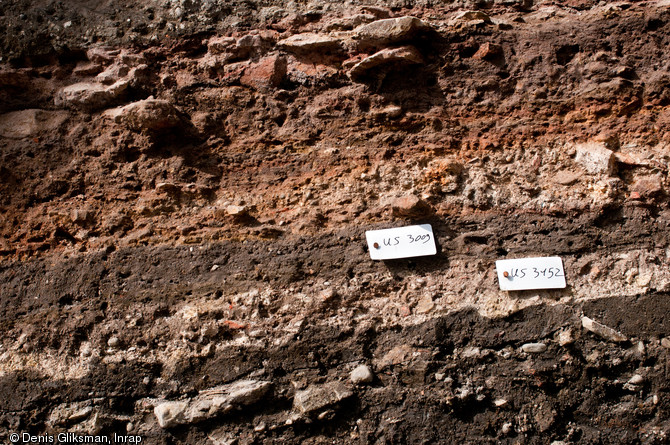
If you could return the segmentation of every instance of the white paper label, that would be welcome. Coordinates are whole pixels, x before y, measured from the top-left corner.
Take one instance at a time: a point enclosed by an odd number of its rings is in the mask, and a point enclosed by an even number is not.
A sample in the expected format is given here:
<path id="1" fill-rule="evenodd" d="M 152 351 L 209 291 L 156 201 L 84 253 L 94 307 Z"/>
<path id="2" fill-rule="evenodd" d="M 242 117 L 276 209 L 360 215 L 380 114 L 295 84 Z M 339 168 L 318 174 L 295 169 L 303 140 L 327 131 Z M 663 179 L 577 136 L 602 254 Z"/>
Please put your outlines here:
<path id="1" fill-rule="evenodd" d="M 432 255 L 436 255 L 436 247 L 433 233 L 431 225 L 427 224 L 388 229 L 371 231 L 366 231 L 366 238 L 371 259 L 376 260 L 382 260 Z"/>
<path id="2" fill-rule="evenodd" d="M 566 283 L 562 260 L 560 257 L 539 257 L 537 258 L 527 258 L 504 260 L 500 260 L 496 261 L 496 267 L 499 284 L 501 290 L 510 291 L 518 290 L 551 289 L 566 288 Z"/>

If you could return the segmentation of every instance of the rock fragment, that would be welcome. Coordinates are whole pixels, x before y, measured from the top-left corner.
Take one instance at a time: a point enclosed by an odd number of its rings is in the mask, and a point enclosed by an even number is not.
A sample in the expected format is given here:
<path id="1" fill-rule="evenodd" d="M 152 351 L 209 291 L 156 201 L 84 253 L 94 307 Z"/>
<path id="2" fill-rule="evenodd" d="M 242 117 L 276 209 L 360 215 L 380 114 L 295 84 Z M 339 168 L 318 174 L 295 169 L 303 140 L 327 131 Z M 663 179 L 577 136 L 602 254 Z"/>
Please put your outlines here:
<path id="1" fill-rule="evenodd" d="M 92 414 L 93 410 L 92 402 L 88 399 L 87 401 L 71 403 L 67 403 L 59 405 L 51 411 L 47 424 L 52 427 L 57 426 L 66 426 L 81 422 Z"/>
<path id="2" fill-rule="evenodd" d="M 495 59 L 503 54 L 503 50 L 501 46 L 487 42 L 487 43 L 481 45 L 477 52 L 473 56 L 474 59 L 487 60 L 491 60 Z"/>
<path id="3" fill-rule="evenodd" d="M 228 205 L 226 208 L 226 214 L 230 216 L 237 217 L 243 217 L 248 215 L 249 210 L 247 206 L 237 205 Z"/>
<path id="4" fill-rule="evenodd" d="M 295 411 L 308 416 L 316 413 L 324 409 L 332 406 L 354 395 L 342 382 L 332 382 L 321 385 L 312 385 L 302 391 L 298 391 L 295 396 L 293 406 Z"/>
<path id="5" fill-rule="evenodd" d="M 625 389 L 632 392 L 636 392 L 640 390 L 645 381 L 645 379 L 642 375 L 638 374 L 635 374 L 623 385 L 624 389 Z"/>
<path id="6" fill-rule="evenodd" d="M 592 174 L 603 174 L 610 175 L 614 172 L 615 166 L 615 159 L 613 151 L 609 150 L 603 143 L 593 142 L 586 142 L 588 143 L 577 144 L 575 148 L 576 150 L 576 155 L 575 159 L 577 163 L 581 164 L 586 171 Z"/>
<path id="7" fill-rule="evenodd" d="M 505 423 L 504 423 L 501 429 L 501 433 L 504 435 L 506 435 L 512 432 L 513 426 L 513 424 L 509 422 Z"/>
<path id="8" fill-rule="evenodd" d="M 107 115 L 113 118 L 115 122 L 120 123 L 135 131 L 159 131 L 168 129 L 179 125 L 182 121 L 174 107 L 168 101 L 155 99 L 152 97 L 132 103 L 128 105 L 107 112 Z"/>
<path id="9" fill-rule="evenodd" d="M 393 366 L 406 363 L 411 360 L 414 350 L 411 346 L 407 344 L 403 344 L 395 347 L 389 351 L 382 357 L 375 362 L 375 366 L 379 369 L 385 368 L 389 366 Z"/>
<path id="10" fill-rule="evenodd" d="M 97 63 L 110 63 L 120 54 L 120 50 L 116 49 L 112 49 L 107 47 L 95 47 L 88 49 L 86 54 L 88 59 L 92 62 Z"/>
<path id="11" fill-rule="evenodd" d="M 349 73 L 350 78 L 355 81 L 359 81 L 364 78 L 370 75 L 372 70 L 376 71 L 380 67 L 386 65 L 410 65 L 423 63 L 423 58 L 417 49 L 412 46 L 404 46 L 402 47 L 382 50 L 364 59 L 352 67 Z"/>
<path id="12" fill-rule="evenodd" d="M 372 14 L 357 14 L 355 15 L 335 18 L 328 23 L 325 28 L 326 31 L 339 30 L 351 30 L 358 26 L 375 21 L 378 18 Z"/>
<path id="13" fill-rule="evenodd" d="M 166 402 L 156 406 L 154 409 L 154 413 L 160 426 L 163 428 L 169 428 L 181 424 L 188 423 L 184 417 L 185 412 L 188 407 L 188 402 L 184 401 L 178 402 Z"/>
<path id="14" fill-rule="evenodd" d="M 360 384 L 369 383 L 373 382 L 374 376 L 368 365 L 359 365 L 352 371 L 350 375 L 350 380 L 356 385 Z"/>
<path id="15" fill-rule="evenodd" d="M 417 314 L 424 314 L 428 313 L 434 309 L 435 304 L 431 295 L 426 295 L 420 299 L 416 306 L 415 310 Z"/>
<path id="16" fill-rule="evenodd" d="M 570 328 L 565 330 L 561 331 L 558 336 L 558 342 L 560 346 L 567 346 L 574 343 L 574 341 L 575 341 L 573 332 Z"/>
<path id="17" fill-rule="evenodd" d="M 28 109 L 0 115 L 0 136 L 12 139 L 19 139 L 32 136 L 44 131 L 51 131 L 55 130 L 63 124 L 68 117 L 69 113 L 65 111 L 49 111 L 38 109 Z"/>
<path id="18" fill-rule="evenodd" d="M 400 197 L 394 200 L 392 204 L 392 212 L 394 216 L 399 217 L 416 218 L 428 216 L 432 213 L 432 209 L 428 203 L 414 195 Z"/>
<path id="19" fill-rule="evenodd" d="M 540 353 L 544 352 L 548 349 L 547 348 L 546 344 L 542 343 L 527 343 L 523 345 L 522 344 L 521 349 L 522 351 L 528 353 Z"/>
<path id="20" fill-rule="evenodd" d="M 568 171 L 557 171 L 552 177 L 552 181 L 557 184 L 561 185 L 568 186 L 573 184 L 579 180 L 582 174 L 574 172 Z"/>
<path id="21" fill-rule="evenodd" d="M 402 107 L 395 105 L 390 105 L 381 109 L 372 111 L 371 114 L 375 120 L 380 120 L 378 121 L 397 119 L 401 117 L 403 113 Z"/>
<path id="22" fill-rule="evenodd" d="M 125 93 L 129 85 L 129 81 L 125 80 L 121 80 L 111 85 L 106 86 L 99 83 L 89 82 L 81 82 L 70 85 L 62 89 L 56 94 L 55 101 L 55 105 L 64 107 L 77 109 L 90 112 L 104 108 L 116 101 Z"/>
<path id="23" fill-rule="evenodd" d="M 477 24 L 481 23 L 484 24 L 491 24 L 492 21 L 489 15 L 481 11 L 463 11 L 458 13 L 450 23 L 453 26 L 462 23 L 469 25 Z"/>
<path id="24" fill-rule="evenodd" d="M 632 193 L 637 193 L 640 197 L 645 198 L 652 198 L 658 196 L 663 195 L 664 191 L 662 180 L 657 176 L 652 176 L 639 179 L 633 183 L 630 189 Z"/>
<path id="25" fill-rule="evenodd" d="M 240 79 L 240 81 L 243 85 L 259 89 L 267 89 L 279 86 L 286 76 L 287 68 L 287 63 L 285 58 L 280 56 L 269 56 L 261 60 L 246 67 Z"/>
<path id="26" fill-rule="evenodd" d="M 188 400 L 163 402 L 154 407 L 154 413 L 161 428 L 169 428 L 179 425 L 196 423 L 231 411 L 236 408 L 253 404 L 257 402 L 267 393 L 271 386 L 270 382 L 254 380 L 244 380 L 229 384 L 221 385 L 201 392 L 197 397 Z"/>
<path id="27" fill-rule="evenodd" d="M 620 343 L 628 341 L 628 338 L 619 332 L 607 326 L 593 320 L 588 317 L 584 316 L 581 319 L 583 327 L 587 330 L 605 339 L 613 342 Z"/>
<path id="28" fill-rule="evenodd" d="M 432 29 L 428 24 L 415 17 L 409 16 L 379 20 L 357 27 L 354 31 L 354 37 L 359 43 L 359 48 L 378 48 L 392 44 L 409 41 Z"/>
<path id="29" fill-rule="evenodd" d="M 304 33 L 294 35 L 277 43 L 277 46 L 285 50 L 296 53 L 327 52 L 335 52 L 342 49 L 341 44 L 339 39 L 325 35 L 314 33 Z"/>
<path id="30" fill-rule="evenodd" d="M 211 38 L 208 42 L 208 52 L 212 54 L 221 54 L 231 50 L 231 49 L 235 48 L 237 41 L 234 37 L 220 36 Z"/>

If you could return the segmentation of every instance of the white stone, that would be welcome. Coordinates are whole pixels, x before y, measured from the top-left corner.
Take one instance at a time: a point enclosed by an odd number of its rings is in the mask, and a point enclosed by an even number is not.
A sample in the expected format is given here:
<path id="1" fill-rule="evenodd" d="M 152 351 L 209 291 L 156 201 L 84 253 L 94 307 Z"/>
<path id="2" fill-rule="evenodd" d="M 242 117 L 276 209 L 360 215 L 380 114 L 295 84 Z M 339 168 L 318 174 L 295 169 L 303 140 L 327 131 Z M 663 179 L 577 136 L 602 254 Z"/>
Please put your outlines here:
<path id="1" fill-rule="evenodd" d="M 558 336 L 558 342 L 560 346 L 566 346 L 574 343 L 574 338 L 573 333 L 571 329 L 568 329 L 561 331 Z"/>
<path id="2" fill-rule="evenodd" d="M 350 377 L 352 383 L 357 384 L 369 383 L 373 381 L 374 377 L 373 373 L 367 365 L 359 365 L 351 372 Z"/>
<path id="3" fill-rule="evenodd" d="M 154 413 L 160 426 L 163 428 L 169 428 L 179 424 L 184 423 L 184 413 L 189 403 L 185 401 L 180 402 L 166 402 L 154 407 Z"/>
<path id="4" fill-rule="evenodd" d="M 592 174 L 603 174 L 610 175 L 614 172 L 615 166 L 615 157 L 613 151 L 609 150 L 602 142 L 588 142 L 580 144 L 575 145 L 576 153 L 575 161 L 581 165 L 586 171 Z"/>
<path id="5" fill-rule="evenodd" d="M 229 384 L 221 385 L 201 392 L 197 397 L 183 401 L 165 402 L 158 404 L 154 409 L 154 413 L 161 427 L 168 428 L 178 425 L 196 423 L 229 412 L 237 407 L 250 405 L 259 401 L 267 392 L 271 386 L 270 382 L 251 380 L 244 380 Z"/>
<path id="6" fill-rule="evenodd" d="M 547 348 L 546 344 L 542 343 L 528 343 L 521 346 L 521 350 L 524 352 L 529 353 L 540 353 L 545 352 Z"/>
<path id="7" fill-rule="evenodd" d="M 628 338 L 619 332 L 609 327 L 595 321 L 588 317 L 584 316 L 581 319 L 583 327 L 587 330 L 605 339 L 610 341 L 619 343 L 628 341 Z"/>
<path id="8" fill-rule="evenodd" d="M 226 207 L 226 213 L 231 216 L 243 216 L 247 214 L 248 213 L 248 209 L 246 206 L 230 205 Z"/>

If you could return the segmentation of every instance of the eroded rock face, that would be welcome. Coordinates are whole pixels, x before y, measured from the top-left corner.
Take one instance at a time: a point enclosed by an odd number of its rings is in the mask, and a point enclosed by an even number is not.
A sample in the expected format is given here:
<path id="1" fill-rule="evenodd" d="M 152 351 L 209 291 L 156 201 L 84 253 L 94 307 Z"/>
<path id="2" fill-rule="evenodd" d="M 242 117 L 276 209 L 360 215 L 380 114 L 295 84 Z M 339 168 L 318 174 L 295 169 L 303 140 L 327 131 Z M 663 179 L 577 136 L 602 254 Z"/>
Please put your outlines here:
<path id="1" fill-rule="evenodd" d="M 162 2 L 108 1 L 82 8 L 76 2 L 4 1 L 0 10 L 0 334 L 0 438 L 21 430 L 40 435 L 62 432 L 138 436 L 146 443 L 389 443 L 600 442 L 663 443 L 667 441 L 667 358 L 670 300 L 668 173 L 668 71 L 663 58 L 670 24 L 665 3 L 610 3 L 532 4 L 526 1 L 478 4 L 411 2 L 359 6 L 344 2 Z M 563 259 L 568 289 L 501 293 L 494 270 L 497 259 L 559 255 Z M 364 232 L 421 223 L 432 224 L 437 255 L 372 262 Z"/>

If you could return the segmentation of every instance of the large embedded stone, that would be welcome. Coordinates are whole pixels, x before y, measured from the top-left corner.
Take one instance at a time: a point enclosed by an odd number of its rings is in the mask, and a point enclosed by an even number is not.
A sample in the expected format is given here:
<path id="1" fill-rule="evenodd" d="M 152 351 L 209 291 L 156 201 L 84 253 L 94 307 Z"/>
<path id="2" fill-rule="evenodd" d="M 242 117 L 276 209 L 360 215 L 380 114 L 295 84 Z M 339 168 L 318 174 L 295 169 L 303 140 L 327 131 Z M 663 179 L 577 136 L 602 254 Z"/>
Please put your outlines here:
<path id="1" fill-rule="evenodd" d="M 270 389 L 271 382 L 252 380 L 244 380 L 229 384 L 221 385 L 201 392 L 196 398 L 179 401 L 169 401 L 158 404 L 154 409 L 154 413 L 161 428 L 169 428 L 179 425 L 197 423 L 229 412 L 236 408 L 253 404 L 259 401 Z"/>
<path id="2" fill-rule="evenodd" d="M 431 30 L 430 26 L 416 17 L 408 16 L 379 20 L 359 26 L 354 31 L 354 38 L 358 41 L 359 45 L 362 49 L 369 48 L 377 48 L 392 44 L 410 41 L 421 34 Z"/>

